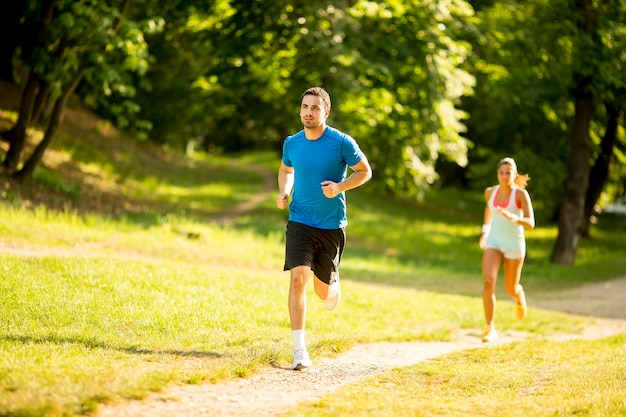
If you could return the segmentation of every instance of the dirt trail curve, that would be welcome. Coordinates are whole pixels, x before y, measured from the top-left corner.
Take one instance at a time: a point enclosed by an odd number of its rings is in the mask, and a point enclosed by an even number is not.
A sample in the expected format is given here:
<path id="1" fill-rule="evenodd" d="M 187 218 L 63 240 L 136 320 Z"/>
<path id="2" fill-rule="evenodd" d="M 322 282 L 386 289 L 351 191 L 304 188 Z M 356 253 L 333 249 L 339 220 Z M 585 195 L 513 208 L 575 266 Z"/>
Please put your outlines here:
<path id="1" fill-rule="evenodd" d="M 260 191 L 255 194 L 252 198 L 237 205 L 231 209 L 219 213 L 212 217 L 212 221 L 219 224 L 231 224 L 236 218 L 252 211 L 274 191 L 278 194 L 277 174 L 257 165 L 245 165 L 241 164 L 242 169 L 250 170 L 258 174 L 263 179 L 263 185 Z"/>

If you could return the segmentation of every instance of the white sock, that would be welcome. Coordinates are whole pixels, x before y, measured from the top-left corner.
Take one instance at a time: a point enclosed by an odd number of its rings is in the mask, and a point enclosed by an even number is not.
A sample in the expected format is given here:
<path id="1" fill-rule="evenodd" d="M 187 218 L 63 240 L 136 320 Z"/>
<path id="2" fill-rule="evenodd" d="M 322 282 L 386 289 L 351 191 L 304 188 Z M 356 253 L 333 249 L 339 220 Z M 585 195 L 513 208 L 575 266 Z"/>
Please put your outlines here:
<path id="1" fill-rule="evenodd" d="M 299 330 L 294 330 L 292 331 L 294 339 L 294 346 L 295 344 L 294 350 L 301 349 L 305 349 L 306 351 L 305 338 L 305 331 L 306 330 L 303 329 Z"/>

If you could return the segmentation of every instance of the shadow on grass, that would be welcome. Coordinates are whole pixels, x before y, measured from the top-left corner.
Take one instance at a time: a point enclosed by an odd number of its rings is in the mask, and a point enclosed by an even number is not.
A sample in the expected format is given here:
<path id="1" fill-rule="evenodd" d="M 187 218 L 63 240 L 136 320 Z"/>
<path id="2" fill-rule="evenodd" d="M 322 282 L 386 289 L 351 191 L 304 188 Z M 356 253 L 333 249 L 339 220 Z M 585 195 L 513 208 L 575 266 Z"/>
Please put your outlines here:
<path id="1" fill-rule="evenodd" d="M 81 345 L 91 349 L 95 349 L 114 350 L 130 354 L 145 355 L 169 355 L 181 357 L 208 358 L 221 358 L 225 356 L 222 353 L 207 351 L 184 350 L 174 349 L 155 349 L 141 348 L 132 346 L 126 347 L 115 346 L 99 341 L 92 339 L 88 339 L 59 337 L 54 335 L 33 337 L 35 336 L 20 336 L 19 335 L 1 335 L 0 339 L 9 342 L 15 342 L 25 344 L 29 344 L 34 343 L 44 345 L 54 344 L 61 345 L 72 344 Z"/>

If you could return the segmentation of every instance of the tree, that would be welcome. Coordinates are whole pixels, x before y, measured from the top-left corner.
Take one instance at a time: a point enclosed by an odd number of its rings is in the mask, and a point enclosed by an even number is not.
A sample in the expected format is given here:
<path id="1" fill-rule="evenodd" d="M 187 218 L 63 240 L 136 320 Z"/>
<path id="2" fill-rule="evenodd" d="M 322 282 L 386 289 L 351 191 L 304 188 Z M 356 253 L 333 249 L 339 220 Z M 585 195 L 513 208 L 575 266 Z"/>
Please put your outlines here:
<path id="1" fill-rule="evenodd" d="M 418 198 L 437 180 L 436 161 L 443 158 L 463 167 L 467 161 L 468 140 L 460 134 L 465 130 L 464 121 L 467 114 L 458 108 L 460 97 L 471 94 L 475 78 L 462 68 L 471 50 L 469 44 L 461 40 L 464 33 L 470 30 L 473 14 L 471 7 L 463 1 L 437 2 L 408 2 L 392 1 L 384 3 L 358 3 L 347 11 L 354 23 L 345 27 L 346 33 L 342 48 L 332 61 L 340 71 L 341 77 L 336 78 L 338 84 L 344 85 L 348 81 L 352 81 L 351 87 L 342 98 L 342 121 L 362 142 L 367 149 L 380 184 L 389 192 L 403 197 Z"/>
<path id="2" fill-rule="evenodd" d="M 624 30 L 617 22 L 622 22 L 625 15 L 625 6 L 620 1 L 606 1 L 597 5 L 591 0 L 577 0 L 573 13 L 578 30 L 573 57 L 575 86 L 572 93 L 576 109 L 571 138 L 571 148 L 565 194 L 560 206 L 558 222 L 559 232 L 551 258 L 555 263 L 574 264 L 581 234 L 584 229 L 586 197 L 593 199 L 599 193 L 593 189 L 588 193 L 589 181 L 592 171 L 590 165 L 592 161 L 591 155 L 590 127 L 597 102 L 604 102 L 607 107 L 610 120 L 620 114 L 610 110 L 621 108 L 623 96 L 614 93 L 624 91 L 626 71 L 626 59 L 621 52 L 626 45 Z M 616 142 L 611 139 L 610 124 L 603 138 L 606 145 Z M 610 154 L 607 148 L 599 153 Z M 611 168 L 608 163 L 606 169 Z"/>
<path id="3" fill-rule="evenodd" d="M 134 23 L 123 19 L 131 0 L 124 0 L 112 6 L 97 2 L 79 3 L 67 0 L 45 0 L 30 3 L 23 17 L 26 26 L 37 29 L 28 32 L 31 36 L 22 45 L 22 61 L 28 68 L 28 76 L 23 92 L 17 122 L 11 130 L 4 133 L 11 143 L 1 167 L 18 179 L 30 177 L 54 136 L 59 125 L 68 99 L 82 79 L 98 80 L 105 84 L 120 80 L 124 71 L 140 71 L 146 66 L 147 52 L 141 32 Z M 21 169 L 19 165 L 25 145 L 27 129 L 41 110 L 45 102 L 50 100 L 54 103 L 51 117 L 45 129 L 44 138 L 36 147 Z M 115 58 L 120 56 L 124 58 L 121 63 Z"/>
<path id="4" fill-rule="evenodd" d="M 589 180 L 589 185 L 586 192 L 585 197 L 584 213 L 580 233 L 582 237 L 591 237 L 590 228 L 592 219 L 596 214 L 596 205 L 609 179 L 615 160 L 615 151 L 618 141 L 618 129 L 623 121 L 623 110 L 611 104 L 606 103 L 605 107 L 607 119 L 605 131 L 600 144 L 600 149 L 593 165 L 590 171 Z"/>

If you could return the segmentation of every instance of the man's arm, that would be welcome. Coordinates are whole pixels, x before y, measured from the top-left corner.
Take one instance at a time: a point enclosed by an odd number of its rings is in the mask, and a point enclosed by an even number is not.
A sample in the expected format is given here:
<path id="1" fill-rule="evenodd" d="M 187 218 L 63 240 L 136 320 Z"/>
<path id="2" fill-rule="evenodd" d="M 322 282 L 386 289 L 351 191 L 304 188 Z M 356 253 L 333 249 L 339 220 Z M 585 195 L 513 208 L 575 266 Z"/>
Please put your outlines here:
<path id="1" fill-rule="evenodd" d="M 294 184 L 294 171 L 293 167 L 287 167 L 281 160 L 281 165 L 278 172 L 278 182 L 279 194 L 276 199 L 276 204 L 279 209 L 283 209 L 287 207 L 288 200 Z"/>
<path id="2" fill-rule="evenodd" d="M 372 171 L 366 156 L 361 161 L 355 165 L 350 167 L 354 172 L 350 176 L 340 183 L 336 183 L 328 180 L 321 183 L 324 195 L 328 198 L 333 198 L 342 192 L 356 188 L 370 180 L 372 177 Z"/>

